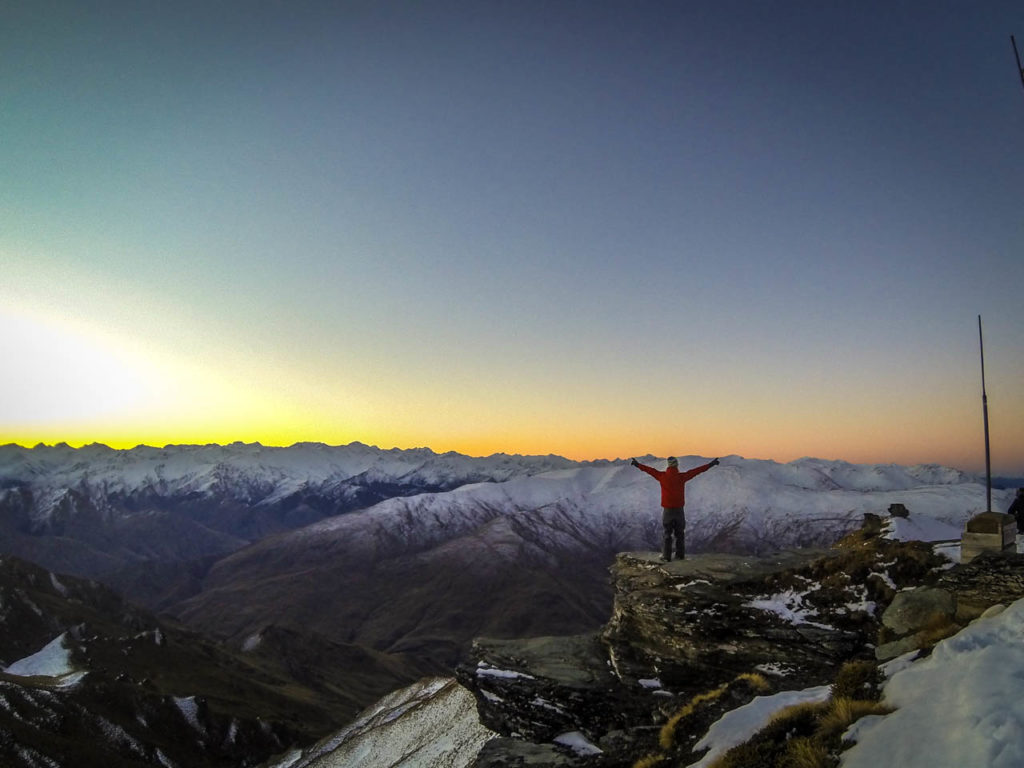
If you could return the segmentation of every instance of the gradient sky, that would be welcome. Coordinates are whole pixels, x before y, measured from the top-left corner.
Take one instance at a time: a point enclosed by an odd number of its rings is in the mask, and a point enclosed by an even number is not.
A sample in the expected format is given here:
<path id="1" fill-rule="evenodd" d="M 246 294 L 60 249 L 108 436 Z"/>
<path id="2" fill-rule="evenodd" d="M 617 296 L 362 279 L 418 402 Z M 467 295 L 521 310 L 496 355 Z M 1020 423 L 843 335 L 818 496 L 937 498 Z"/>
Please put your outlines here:
<path id="1" fill-rule="evenodd" d="M 993 468 L 1024 475 L 1024 96 L 1009 37 L 1024 41 L 1024 11 L 1018 2 L 301 2 L 32 2 L 0 4 L 0 356 L 0 442 L 139 443 L 350 441 L 466 452 L 556 453 L 576 458 L 683 453 L 793 459 L 804 455 L 861 462 L 943 463 L 974 470 L 984 466 L 977 316 L 984 317 Z"/>

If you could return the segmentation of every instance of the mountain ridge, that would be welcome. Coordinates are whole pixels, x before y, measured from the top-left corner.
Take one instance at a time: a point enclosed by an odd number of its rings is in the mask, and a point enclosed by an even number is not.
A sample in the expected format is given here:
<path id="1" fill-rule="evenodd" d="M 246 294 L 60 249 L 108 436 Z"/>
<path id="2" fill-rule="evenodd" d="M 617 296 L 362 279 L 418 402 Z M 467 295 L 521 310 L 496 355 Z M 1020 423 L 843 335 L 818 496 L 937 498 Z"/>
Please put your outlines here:
<path id="1" fill-rule="evenodd" d="M 64 574 L 74 569 L 217 640 L 233 652 L 295 654 L 315 666 L 327 658 L 374 669 L 356 688 L 337 688 L 349 708 L 370 704 L 382 684 L 401 684 L 412 674 L 450 674 L 477 637 L 505 638 L 574 635 L 598 630 L 608 617 L 614 599 L 607 571 L 620 552 L 652 552 L 660 547 L 659 485 L 623 461 L 575 462 L 559 457 L 465 457 L 458 454 L 312 445 L 281 449 L 239 445 L 154 449 L 0 448 L 0 547 Z M 764 554 L 781 548 L 827 546 L 862 523 L 863 517 L 900 503 L 910 510 L 910 519 L 894 518 L 891 524 L 928 540 L 958 538 L 964 522 L 984 505 L 985 488 L 979 477 L 940 465 L 860 465 L 808 457 L 787 464 L 731 456 L 687 486 L 688 553 Z M 707 457 L 681 455 L 682 468 L 705 464 Z M 1009 491 L 992 495 L 998 508 L 1009 502 Z M 646 463 L 663 467 L 663 459 L 640 457 Z"/>

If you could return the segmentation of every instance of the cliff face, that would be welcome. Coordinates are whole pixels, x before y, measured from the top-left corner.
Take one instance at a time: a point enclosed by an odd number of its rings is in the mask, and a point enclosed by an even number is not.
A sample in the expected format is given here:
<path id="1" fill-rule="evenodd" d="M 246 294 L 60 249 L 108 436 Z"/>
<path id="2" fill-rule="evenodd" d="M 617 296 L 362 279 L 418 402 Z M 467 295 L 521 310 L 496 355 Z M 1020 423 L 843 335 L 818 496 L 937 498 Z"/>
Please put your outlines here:
<path id="1" fill-rule="evenodd" d="M 927 544 L 892 542 L 867 532 L 850 535 L 830 551 L 793 551 L 762 558 L 706 554 L 667 564 L 648 553 L 620 553 L 611 570 L 615 596 L 613 614 L 601 633 L 574 637 L 476 641 L 470 659 L 457 670 L 458 680 L 475 694 L 481 723 L 502 735 L 486 744 L 477 759 L 476 768 L 515 766 L 630 766 L 655 753 L 669 759 L 668 765 L 689 765 L 703 754 L 692 749 L 707 727 L 724 713 L 761 695 L 832 684 L 844 663 L 859 659 L 873 665 L 879 645 L 899 639 L 905 646 L 922 648 L 955 631 L 987 605 L 1024 595 L 1024 560 L 1011 558 L 998 561 L 999 578 L 987 578 L 988 558 L 956 568 Z M 905 607 L 917 590 L 934 602 L 935 592 L 948 592 L 950 609 L 938 616 L 930 605 Z M 899 593 L 901 623 L 887 609 Z M 957 594 L 962 592 L 971 608 L 957 612 Z"/>

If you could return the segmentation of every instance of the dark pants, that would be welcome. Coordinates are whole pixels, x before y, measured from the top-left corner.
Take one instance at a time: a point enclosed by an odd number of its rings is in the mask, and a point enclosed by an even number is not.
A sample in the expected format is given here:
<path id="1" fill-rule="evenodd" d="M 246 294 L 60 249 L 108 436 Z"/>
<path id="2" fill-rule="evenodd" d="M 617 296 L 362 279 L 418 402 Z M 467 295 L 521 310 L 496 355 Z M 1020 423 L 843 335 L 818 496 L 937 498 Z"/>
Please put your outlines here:
<path id="1" fill-rule="evenodd" d="M 685 516 L 683 507 L 674 508 L 666 507 L 663 511 L 663 547 L 662 556 L 667 561 L 672 560 L 673 535 L 675 539 L 675 557 L 682 560 L 685 556 Z"/>

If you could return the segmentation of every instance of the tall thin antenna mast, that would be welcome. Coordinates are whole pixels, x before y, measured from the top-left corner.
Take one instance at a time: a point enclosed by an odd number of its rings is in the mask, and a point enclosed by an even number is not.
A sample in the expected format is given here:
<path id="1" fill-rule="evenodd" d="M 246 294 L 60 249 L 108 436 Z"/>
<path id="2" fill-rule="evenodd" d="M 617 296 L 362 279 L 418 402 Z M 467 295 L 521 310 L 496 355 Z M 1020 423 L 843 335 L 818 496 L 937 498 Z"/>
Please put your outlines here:
<path id="1" fill-rule="evenodd" d="M 981 314 L 978 319 L 980 353 L 981 357 L 982 392 L 985 448 L 986 472 L 986 511 L 991 511 L 992 506 L 991 502 L 992 490 L 989 433 L 989 426 L 987 396 L 985 382 L 984 351 Z"/>
<path id="2" fill-rule="evenodd" d="M 1024 86 L 1024 67 L 1021 63 L 1021 59 L 1016 45 L 1015 39 L 1013 35 L 1011 35 L 1011 41 L 1015 54 L 1018 72 L 1021 78 L 1022 84 Z"/>

